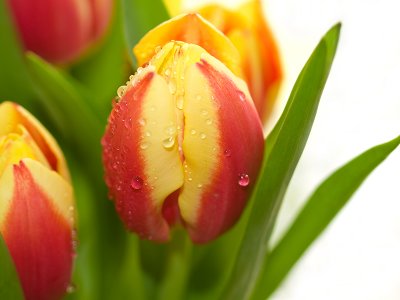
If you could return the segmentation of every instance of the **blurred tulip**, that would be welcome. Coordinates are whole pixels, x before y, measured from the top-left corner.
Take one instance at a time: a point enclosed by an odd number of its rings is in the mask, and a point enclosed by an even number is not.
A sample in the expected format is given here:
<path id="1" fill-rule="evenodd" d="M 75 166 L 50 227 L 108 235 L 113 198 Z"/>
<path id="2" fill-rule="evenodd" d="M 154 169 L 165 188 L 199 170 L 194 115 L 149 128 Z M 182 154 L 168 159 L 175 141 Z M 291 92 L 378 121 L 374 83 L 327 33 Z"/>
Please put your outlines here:
<path id="1" fill-rule="evenodd" d="M 103 35 L 110 21 L 113 4 L 113 0 L 17 0 L 8 0 L 11 12 L 14 16 L 15 21 L 26 49 L 34 52 L 51 62 L 58 63 L 67 63 L 77 58 L 93 43 Z"/>
<path id="2" fill-rule="evenodd" d="M 70 282 L 74 252 L 74 206 L 73 193 L 65 160 L 56 142 L 41 124 L 23 108 L 13 103 L 5 102 L 0 105 L 0 231 L 3 237 L 15 264 L 26 299 L 59 299 L 65 292 Z"/>
<path id="3" fill-rule="evenodd" d="M 144 68 L 140 68 L 127 84 L 118 90 L 119 100 L 114 106 L 108 121 L 107 129 L 102 141 L 106 180 L 111 196 L 115 199 L 116 209 L 127 228 L 139 234 L 141 238 L 164 242 L 169 239 L 171 226 L 178 225 L 185 227 L 194 243 L 205 243 L 217 237 L 232 226 L 242 213 L 258 173 L 263 154 L 263 137 L 262 126 L 245 83 L 231 72 L 226 66 L 198 45 L 168 40 L 174 30 L 183 32 L 191 26 L 184 22 L 199 24 L 194 30 L 198 35 L 192 39 L 207 39 L 210 50 L 220 49 L 224 55 L 224 60 L 234 62 L 229 56 L 231 50 L 236 53 L 227 39 L 198 15 L 192 14 L 168 21 L 146 35 L 135 49 L 139 61 L 153 55 Z M 161 31 L 164 44 L 153 49 L 151 43 Z"/>
<path id="4" fill-rule="evenodd" d="M 211 4 L 195 10 L 214 25 L 230 39 L 236 47 L 240 54 L 241 67 L 243 71 L 243 76 L 249 87 L 250 93 L 255 103 L 258 112 L 262 120 L 266 121 L 272 110 L 282 78 L 282 68 L 277 46 L 272 33 L 267 24 L 263 15 L 262 5 L 259 0 L 249 0 L 234 10 L 229 9 L 219 5 Z M 173 15 L 182 10 L 181 0 L 163 0 Z"/>

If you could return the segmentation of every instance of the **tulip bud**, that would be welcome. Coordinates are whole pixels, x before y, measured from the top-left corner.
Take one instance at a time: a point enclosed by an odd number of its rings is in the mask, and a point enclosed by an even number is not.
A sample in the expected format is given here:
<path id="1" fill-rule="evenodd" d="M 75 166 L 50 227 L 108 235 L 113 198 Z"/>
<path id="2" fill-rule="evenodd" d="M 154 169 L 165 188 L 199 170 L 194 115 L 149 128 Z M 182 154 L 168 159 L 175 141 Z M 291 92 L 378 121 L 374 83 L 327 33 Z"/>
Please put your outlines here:
<path id="1" fill-rule="evenodd" d="M 0 231 L 8 248 L 15 265 L 26 299 L 59 299 L 65 292 L 69 284 L 72 269 L 74 250 L 74 206 L 73 193 L 65 160 L 56 142 L 41 124 L 23 108 L 13 103 L 5 102 L 0 105 Z"/>
<path id="2" fill-rule="evenodd" d="M 232 10 L 216 4 L 210 4 L 200 8 L 196 11 L 215 26 L 231 40 L 240 54 L 240 64 L 243 74 L 242 78 L 246 81 L 260 117 L 264 121 L 266 121 L 272 110 L 282 78 L 282 69 L 278 49 L 272 33 L 263 15 L 262 5 L 260 0 L 248 0 L 236 9 Z M 182 10 L 180 1 L 174 0 L 164 0 L 167 6 L 172 13 L 176 13 Z"/>
<path id="3" fill-rule="evenodd" d="M 32 51 L 53 63 L 67 63 L 77 58 L 94 42 L 103 35 L 110 21 L 113 1 L 111 0 L 102 0 L 98 1 L 88 0 L 37 0 L 33 1 L 29 0 L 8 0 L 11 12 L 13 15 L 24 45 L 26 49 Z"/>
<path id="4" fill-rule="evenodd" d="M 198 45 L 177 41 L 170 41 L 157 49 L 147 65 L 130 78 L 129 82 L 118 90 L 119 100 L 113 107 L 102 142 L 106 181 L 120 216 L 127 228 L 137 233 L 143 238 L 161 242 L 169 240 L 171 226 L 184 226 L 194 243 L 204 243 L 216 238 L 234 224 L 243 210 L 257 176 L 263 155 L 263 137 L 262 126 L 245 83 L 231 72 L 226 66 Z M 218 45 L 230 44 L 224 36 L 215 31 L 213 37 Z M 187 18 L 196 18 L 199 23 L 208 24 L 196 14 Z M 141 43 L 145 40 L 152 40 L 146 35 Z M 171 26 L 169 22 L 163 25 Z"/>

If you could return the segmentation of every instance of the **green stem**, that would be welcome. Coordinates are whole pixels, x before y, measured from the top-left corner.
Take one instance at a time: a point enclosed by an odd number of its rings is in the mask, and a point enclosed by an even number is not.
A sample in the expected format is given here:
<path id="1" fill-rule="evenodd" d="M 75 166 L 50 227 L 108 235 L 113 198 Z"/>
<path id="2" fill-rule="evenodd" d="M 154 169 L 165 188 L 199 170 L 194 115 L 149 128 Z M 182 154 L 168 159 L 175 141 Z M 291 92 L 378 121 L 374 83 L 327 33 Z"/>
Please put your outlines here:
<path id="1" fill-rule="evenodd" d="M 193 245 L 187 235 L 183 230 L 176 230 L 173 234 L 172 239 L 169 246 L 166 267 L 163 279 L 159 288 L 158 299 L 161 300 L 176 299 L 174 300 L 184 299 L 188 277 L 190 270 L 190 263 Z"/>

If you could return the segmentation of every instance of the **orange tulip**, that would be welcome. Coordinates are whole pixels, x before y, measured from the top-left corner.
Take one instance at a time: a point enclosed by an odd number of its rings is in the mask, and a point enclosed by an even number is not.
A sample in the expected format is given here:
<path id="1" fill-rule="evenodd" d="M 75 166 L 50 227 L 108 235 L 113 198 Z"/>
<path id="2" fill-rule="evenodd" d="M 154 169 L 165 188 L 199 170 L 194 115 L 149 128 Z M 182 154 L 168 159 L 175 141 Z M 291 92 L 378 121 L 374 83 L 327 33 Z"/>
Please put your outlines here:
<path id="1" fill-rule="evenodd" d="M 109 23 L 111 17 L 113 2 L 112 0 L 34 0 L 8 0 L 11 12 L 13 15 L 24 45 L 26 49 L 32 51 L 46 59 L 52 62 L 59 63 L 67 63 L 79 57 L 86 49 L 103 35 Z"/>
<path id="2" fill-rule="evenodd" d="M 190 14 L 166 22 L 147 34 L 135 48 L 139 62 L 147 62 L 118 92 L 120 98 L 113 108 L 103 140 L 103 158 L 106 174 L 106 182 L 115 201 L 117 211 L 127 227 L 144 238 L 162 242 L 168 241 L 172 226 L 184 226 L 195 243 L 204 243 L 214 239 L 231 227 L 241 215 L 256 179 L 263 155 L 263 137 L 262 126 L 245 83 L 223 64 L 216 56 L 235 70 L 235 60 L 230 56 L 238 53 L 229 41 L 198 15 Z M 189 40 L 206 45 L 206 49 L 191 43 L 170 40 L 177 33 L 185 36 Z M 214 51 L 215 58 L 205 50 Z"/>
<path id="3" fill-rule="evenodd" d="M 240 66 L 243 72 L 243 76 L 249 87 L 250 93 L 255 103 L 258 112 L 262 120 L 266 121 L 272 110 L 282 78 L 282 69 L 279 54 L 275 40 L 272 33 L 267 24 L 262 12 L 262 6 L 259 0 L 250 0 L 236 9 L 232 10 L 219 5 L 213 4 L 207 5 L 196 10 L 200 14 L 214 25 L 230 39 L 240 53 Z M 164 0 L 173 15 L 182 10 L 180 1 L 174 0 Z"/>
<path id="4" fill-rule="evenodd" d="M 65 292 L 70 282 L 74 252 L 74 206 L 73 193 L 66 164 L 60 149 L 55 141 L 42 125 L 24 109 L 16 104 L 4 101 L 0 106 L 0 231 L 3 237 L 15 264 L 26 299 L 53 299 L 60 298 Z"/>

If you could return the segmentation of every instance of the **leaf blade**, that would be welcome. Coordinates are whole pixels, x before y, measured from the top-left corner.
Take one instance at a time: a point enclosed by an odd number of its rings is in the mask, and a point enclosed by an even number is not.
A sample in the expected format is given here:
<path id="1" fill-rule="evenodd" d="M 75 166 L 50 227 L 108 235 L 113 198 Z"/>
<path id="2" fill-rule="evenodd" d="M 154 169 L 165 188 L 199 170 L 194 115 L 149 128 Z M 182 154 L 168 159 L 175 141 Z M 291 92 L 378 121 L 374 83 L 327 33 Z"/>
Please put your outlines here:
<path id="1" fill-rule="evenodd" d="M 301 256 L 323 231 L 337 214 L 344 206 L 354 193 L 367 177 L 400 143 L 400 136 L 388 142 L 374 147 L 366 151 L 350 161 L 333 173 L 325 180 L 318 187 L 309 198 L 303 208 L 293 222 L 287 232 L 268 256 L 264 264 L 263 271 L 258 282 L 254 295 L 254 299 L 265 299 L 276 289 Z"/>
<path id="2" fill-rule="evenodd" d="M 224 292 L 224 297 L 230 299 L 246 299 L 250 297 L 265 256 L 267 252 L 268 243 L 284 195 L 295 168 L 303 150 L 312 126 L 321 95 L 331 67 L 336 50 L 340 32 L 340 24 L 336 24 L 324 36 L 314 51 L 298 77 L 282 116 L 267 139 L 262 169 L 251 200 L 253 204 L 250 217 L 233 272 Z"/>
<path id="3" fill-rule="evenodd" d="M 162 22 L 167 20 L 169 17 L 168 13 L 162 1 L 163 0 L 155 0 L 151 1 L 143 0 L 122 0 L 122 4 L 124 15 L 124 26 L 126 46 L 128 50 L 134 70 L 136 67 L 136 60 L 133 54 L 132 49 L 147 32 Z"/>
<path id="4" fill-rule="evenodd" d="M 22 300 L 24 299 L 23 292 L 20 285 L 18 275 L 14 266 L 13 262 L 3 238 L 0 233 L 0 263 L 1 267 L 0 278 L 0 299 L 11 299 Z"/>

